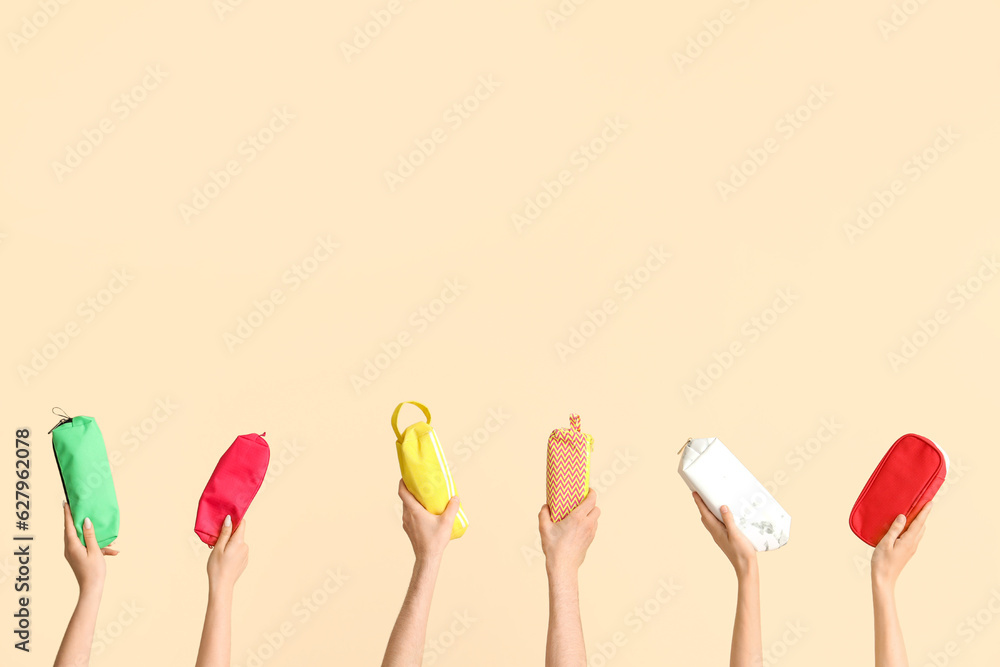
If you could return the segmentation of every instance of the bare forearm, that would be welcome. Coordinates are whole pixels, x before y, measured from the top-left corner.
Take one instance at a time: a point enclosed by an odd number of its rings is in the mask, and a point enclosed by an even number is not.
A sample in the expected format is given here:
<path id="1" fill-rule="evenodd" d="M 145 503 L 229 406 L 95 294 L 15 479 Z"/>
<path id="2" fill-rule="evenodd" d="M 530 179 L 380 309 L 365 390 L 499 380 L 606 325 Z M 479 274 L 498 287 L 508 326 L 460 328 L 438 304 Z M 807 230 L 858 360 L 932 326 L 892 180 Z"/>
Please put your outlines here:
<path id="1" fill-rule="evenodd" d="M 231 655 L 231 627 L 233 596 L 233 589 L 229 587 L 214 588 L 210 585 L 209 594 L 201 642 L 195 667 L 229 667 Z"/>
<path id="2" fill-rule="evenodd" d="M 738 573 L 738 595 L 731 650 L 730 667 L 761 667 L 763 662 L 762 653 L 759 575 L 755 561 L 742 572 Z"/>
<path id="3" fill-rule="evenodd" d="M 103 589 L 103 585 L 81 590 L 77 605 L 68 625 L 54 663 L 54 667 L 86 667 L 89 663 L 91 648 Z"/>
<path id="4" fill-rule="evenodd" d="M 434 589 L 440 565 L 440 558 L 415 562 L 410 583 L 401 609 L 391 633 L 382 664 L 383 667 L 419 667 L 422 662 L 424 645 Z"/>
<path id="5" fill-rule="evenodd" d="M 549 590 L 549 618 L 546 651 L 546 667 L 578 667 L 586 665 L 586 656 L 579 602 L 579 590 L 577 571 L 548 570 Z"/>
<path id="6" fill-rule="evenodd" d="M 908 664 L 902 632 L 898 617 L 894 594 L 894 586 L 888 582 L 883 582 L 873 578 L 872 585 L 875 632 L 875 667 L 907 667 Z"/>

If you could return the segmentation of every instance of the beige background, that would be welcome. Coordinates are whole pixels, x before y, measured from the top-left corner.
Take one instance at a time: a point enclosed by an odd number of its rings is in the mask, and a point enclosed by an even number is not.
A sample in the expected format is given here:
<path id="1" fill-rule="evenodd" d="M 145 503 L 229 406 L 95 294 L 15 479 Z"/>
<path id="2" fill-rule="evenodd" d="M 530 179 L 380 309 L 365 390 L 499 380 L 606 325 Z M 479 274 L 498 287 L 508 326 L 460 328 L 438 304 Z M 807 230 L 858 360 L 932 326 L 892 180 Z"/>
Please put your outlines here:
<path id="1" fill-rule="evenodd" d="M 271 477 L 247 517 L 252 563 L 238 585 L 232 664 L 377 664 L 407 583 L 413 555 L 399 524 L 390 412 L 400 399 L 426 401 L 451 459 L 472 528 L 448 549 L 430 620 L 426 665 L 542 664 L 546 614 L 545 571 L 537 554 L 536 514 L 543 500 L 545 437 L 575 410 L 597 440 L 593 466 L 604 514 L 581 574 L 582 610 L 591 665 L 726 664 L 735 594 L 734 576 L 704 530 L 676 468 L 678 449 L 688 436 L 719 435 L 761 480 L 781 480 L 775 495 L 794 517 L 791 544 L 761 557 L 764 643 L 776 664 L 826 666 L 869 663 L 872 639 L 866 548 L 847 528 L 848 511 L 872 469 L 896 437 L 912 430 L 939 441 L 955 464 L 919 552 L 897 590 L 912 666 L 956 642 L 949 666 L 994 665 L 1000 656 L 1000 618 L 985 610 L 978 632 L 966 625 L 1000 590 L 998 522 L 991 492 L 1000 457 L 996 428 L 1000 280 L 987 281 L 962 308 L 948 295 L 1000 250 L 996 190 L 998 131 L 996 4 L 984 1 L 908 3 L 912 16 L 885 38 L 878 27 L 894 13 L 892 2 L 587 2 L 553 29 L 545 15 L 557 2 L 409 3 L 349 63 L 339 46 L 389 3 L 270 3 L 248 0 L 220 17 L 209 0 L 180 3 L 68 3 L 22 44 L 5 43 L 0 279 L 3 283 L 5 374 L 0 434 L 11 444 L 16 426 L 33 428 L 33 652 L 27 657 L 10 648 L 11 558 L 3 562 L 4 665 L 49 665 L 75 599 L 75 583 L 62 558 L 59 481 L 49 449 L 50 407 L 96 416 L 119 462 L 113 471 L 122 509 L 121 556 L 112 561 L 98 628 L 112 636 L 93 665 L 193 664 L 205 601 L 205 549 L 192 534 L 197 499 L 217 459 L 237 434 L 266 430 L 273 450 Z M 232 159 L 242 172 L 188 225 L 178 209 Z M 447 139 L 392 192 L 383 174 L 439 127 Z M 565 168 L 573 182 L 520 234 L 511 218 Z M 725 202 L 716 184 L 770 138 L 779 149 Z M 223 339 L 275 288 L 285 299 L 247 341 L 230 350 Z M 875 223 L 852 242 L 844 228 L 898 178 L 905 189 Z M 356 392 L 350 379 L 402 332 L 413 340 L 370 385 Z M 735 341 L 744 353 L 693 403 L 682 390 Z M 608 298 L 618 308 L 578 351 L 562 360 L 556 349 Z M 104 120 L 115 128 L 61 182 L 52 166 Z M 941 308 L 948 319 L 907 364 L 894 369 L 889 357 Z M 296 117 L 250 162 L 239 144 L 266 126 L 275 107 Z M 319 236 L 341 245 L 297 290 L 282 277 L 314 252 Z M 443 115 L 490 76 L 499 85 L 457 129 Z M 575 152 L 598 135 L 609 117 L 627 126 L 583 172 Z M 80 331 L 26 382 L 17 370 L 74 322 Z M 686 68 L 674 58 L 725 10 L 730 22 Z M 814 85 L 830 96 L 789 138 L 776 124 L 807 101 Z M 423 331 L 410 318 L 439 296 L 449 279 L 465 288 Z M 755 341 L 746 334 L 783 288 L 797 298 Z M 122 119 L 120 101 L 156 65 L 167 75 Z M 17 34 L 40 8 L 35 0 L 5 4 L 3 31 Z M 510 417 L 474 451 L 465 444 L 498 408 Z M 805 461 L 797 455 L 826 419 L 841 425 Z M 651 246 L 671 254 L 666 266 L 648 275 L 641 270 Z M 615 284 L 634 272 L 648 281 L 627 300 Z M 906 162 L 926 151 L 935 161 L 913 181 Z M 122 268 L 133 278 L 120 293 L 101 292 Z M 958 136 L 943 154 L 932 149 L 940 127 Z M 682 587 L 666 604 L 655 601 L 661 580 Z M 81 301 L 113 296 L 89 322 Z M 609 661 L 600 651 L 619 631 L 627 640 Z M 336 592 L 322 592 L 329 571 L 350 577 Z M 294 631 L 275 652 L 266 647 L 284 623 Z M 9 545 L 14 523 L 7 509 L 1 538 Z M 176 404 L 160 423 L 157 400 Z M 655 611 L 636 623 L 635 606 Z M 305 615 L 302 598 L 322 600 Z"/>

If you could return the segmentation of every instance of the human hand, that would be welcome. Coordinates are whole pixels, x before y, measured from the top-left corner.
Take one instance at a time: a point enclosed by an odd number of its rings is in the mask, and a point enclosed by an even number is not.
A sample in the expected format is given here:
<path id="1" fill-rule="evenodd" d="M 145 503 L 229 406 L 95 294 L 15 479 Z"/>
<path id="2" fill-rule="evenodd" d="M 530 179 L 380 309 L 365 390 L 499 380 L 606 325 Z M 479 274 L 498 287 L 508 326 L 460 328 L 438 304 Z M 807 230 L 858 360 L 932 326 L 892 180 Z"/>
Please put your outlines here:
<path id="1" fill-rule="evenodd" d="M 873 585 L 881 585 L 894 586 L 901 571 L 914 554 L 924 533 L 926 520 L 933 505 L 929 501 L 907 527 L 905 515 L 899 515 L 891 525 L 888 531 L 876 547 L 871 558 L 871 574 Z"/>
<path id="2" fill-rule="evenodd" d="M 210 589 L 231 592 L 236 582 L 247 566 L 249 557 L 249 547 L 245 542 L 246 519 L 242 521 L 233 533 L 231 516 L 227 515 L 222 526 L 216 543 L 208 559 L 207 568 Z"/>
<path id="3" fill-rule="evenodd" d="M 118 551 L 109 547 L 99 548 L 96 536 L 90 517 L 84 519 L 83 533 L 86 545 L 81 544 L 75 528 L 74 521 L 69 505 L 64 500 L 63 504 L 64 516 L 64 555 L 74 573 L 82 593 L 85 590 L 98 590 L 103 587 L 106 571 L 104 556 L 116 556 Z"/>
<path id="4" fill-rule="evenodd" d="M 598 521 L 601 511 L 597 506 L 597 492 L 591 488 L 583 501 L 572 512 L 559 522 L 552 522 L 548 505 L 543 505 L 539 513 L 539 529 L 541 536 L 543 551 L 546 557 L 546 567 L 551 572 L 559 573 L 570 572 L 575 574 L 584 561 L 586 553 L 596 534 Z"/>
<path id="5" fill-rule="evenodd" d="M 734 516 L 729 507 L 724 505 L 720 508 L 723 516 L 723 521 L 719 521 L 704 502 L 698 493 L 694 491 L 693 496 L 699 509 L 703 525 L 707 528 L 716 543 L 732 564 L 739 579 L 755 570 L 757 563 L 757 553 L 755 548 L 738 527 Z"/>
<path id="6" fill-rule="evenodd" d="M 399 483 L 398 493 L 403 502 L 402 525 L 410 541 L 418 563 L 430 563 L 439 561 L 451 538 L 452 529 L 460 504 L 458 495 L 452 497 L 441 515 L 434 515 L 425 508 L 407 488 L 402 478 Z"/>

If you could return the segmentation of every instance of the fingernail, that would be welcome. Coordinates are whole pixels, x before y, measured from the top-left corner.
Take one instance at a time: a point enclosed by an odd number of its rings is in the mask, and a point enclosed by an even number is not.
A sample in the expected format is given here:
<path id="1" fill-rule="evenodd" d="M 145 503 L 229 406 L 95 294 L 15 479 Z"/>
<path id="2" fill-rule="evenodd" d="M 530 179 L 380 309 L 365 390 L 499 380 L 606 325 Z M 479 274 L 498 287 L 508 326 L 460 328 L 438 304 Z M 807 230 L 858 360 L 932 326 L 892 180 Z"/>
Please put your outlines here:
<path id="1" fill-rule="evenodd" d="M 83 520 L 83 525 L 85 529 L 89 529 L 93 528 L 91 520 L 87 517 Z"/>
<path id="2" fill-rule="evenodd" d="M 232 523 L 231 516 L 227 515 L 224 522 L 224 526 L 229 527 L 231 527 Z"/>
<path id="3" fill-rule="evenodd" d="M 902 514 L 901 514 L 897 516 L 895 520 L 897 523 L 901 523 L 906 521 L 906 516 Z"/>
<path id="4" fill-rule="evenodd" d="M 725 514 L 729 513 L 729 509 L 727 505 L 722 505 L 721 508 L 721 513 Z"/>
<path id="5" fill-rule="evenodd" d="M 66 508 L 67 503 L 64 499 L 62 502 L 62 507 Z"/>

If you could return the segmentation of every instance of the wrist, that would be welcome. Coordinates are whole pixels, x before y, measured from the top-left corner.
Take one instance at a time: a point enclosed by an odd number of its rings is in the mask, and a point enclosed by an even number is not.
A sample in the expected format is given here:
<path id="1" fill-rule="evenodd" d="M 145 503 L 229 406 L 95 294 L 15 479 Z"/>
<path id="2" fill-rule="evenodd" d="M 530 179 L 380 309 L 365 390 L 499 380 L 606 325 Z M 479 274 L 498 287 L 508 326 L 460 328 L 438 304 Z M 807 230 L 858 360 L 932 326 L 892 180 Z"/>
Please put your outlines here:
<path id="1" fill-rule="evenodd" d="M 578 578 L 578 573 L 579 567 L 568 564 L 554 562 L 546 559 L 546 572 L 550 582 L 576 582 Z"/>
<path id="2" fill-rule="evenodd" d="M 734 568 L 738 581 L 743 582 L 751 582 L 759 580 L 759 573 L 757 559 L 754 557 L 734 564 Z"/>
<path id="3" fill-rule="evenodd" d="M 104 583 L 102 578 L 101 580 L 94 581 L 80 582 L 79 596 L 81 600 L 86 599 L 95 599 L 99 601 L 102 596 Z"/>
<path id="4" fill-rule="evenodd" d="M 873 571 L 871 576 L 872 588 L 874 594 L 893 594 L 895 586 L 895 578 L 887 574 Z"/>
<path id="5" fill-rule="evenodd" d="M 210 578 L 209 581 L 209 593 L 210 597 L 223 598 L 231 599 L 233 595 L 235 584 L 235 582 L 233 582 Z"/>
<path id="6" fill-rule="evenodd" d="M 427 554 L 417 555 L 415 559 L 414 570 L 422 572 L 436 572 L 440 567 L 443 556 L 444 555 L 439 553 L 437 554 Z"/>

